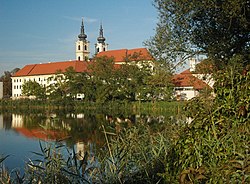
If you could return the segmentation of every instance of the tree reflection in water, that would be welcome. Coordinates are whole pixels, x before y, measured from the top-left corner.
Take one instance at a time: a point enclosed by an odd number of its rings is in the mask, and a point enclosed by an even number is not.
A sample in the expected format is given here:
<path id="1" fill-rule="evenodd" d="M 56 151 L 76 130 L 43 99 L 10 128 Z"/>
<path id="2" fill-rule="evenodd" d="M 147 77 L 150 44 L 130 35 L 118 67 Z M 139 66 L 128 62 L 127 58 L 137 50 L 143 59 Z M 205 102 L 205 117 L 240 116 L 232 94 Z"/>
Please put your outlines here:
<path id="1" fill-rule="evenodd" d="M 15 114 L 0 114 L 0 125 L 1 131 L 6 131 L 11 130 L 16 132 L 20 136 L 25 137 L 32 141 L 40 140 L 44 141 L 55 142 L 62 140 L 65 145 L 70 149 L 74 148 L 79 156 L 79 159 L 83 158 L 85 153 L 89 152 L 89 160 L 94 160 L 96 152 L 105 145 L 105 138 L 101 126 L 105 126 L 106 131 L 118 134 L 122 131 L 139 123 L 143 123 L 151 127 L 152 131 L 162 129 L 167 127 L 164 124 L 165 121 L 176 122 L 176 117 L 171 117 L 163 114 L 157 115 L 142 114 L 138 115 L 132 114 L 128 115 L 118 114 L 110 114 L 92 113 L 94 114 L 86 113 L 67 113 L 63 112 L 55 113 L 46 113 Z M 1 148 L 0 154 L 6 153 L 5 152 L 4 148 Z M 15 156 L 18 157 L 18 148 Z M 20 160 L 24 160 L 24 158 L 20 158 Z"/>

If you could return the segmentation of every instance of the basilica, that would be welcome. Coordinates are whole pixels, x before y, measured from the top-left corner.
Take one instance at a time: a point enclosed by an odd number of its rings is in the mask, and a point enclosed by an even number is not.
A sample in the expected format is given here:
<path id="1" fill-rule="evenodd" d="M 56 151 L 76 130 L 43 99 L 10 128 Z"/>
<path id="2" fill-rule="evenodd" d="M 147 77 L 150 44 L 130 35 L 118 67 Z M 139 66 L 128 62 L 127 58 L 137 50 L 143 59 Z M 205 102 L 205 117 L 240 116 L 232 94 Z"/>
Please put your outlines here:
<path id="1" fill-rule="evenodd" d="M 65 72 L 67 68 L 71 67 L 77 72 L 87 72 L 89 63 L 92 62 L 96 58 L 90 58 L 90 43 L 87 39 L 87 35 L 85 32 L 83 19 L 81 23 L 80 33 L 76 42 L 75 43 L 75 59 L 67 61 L 60 61 L 48 62 L 36 64 L 30 64 L 26 65 L 17 72 L 12 76 L 12 99 L 16 99 L 24 97 L 22 93 L 22 85 L 27 81 L 35 81 L 41 85 L 47 87 L 54 84 L 56 82 L 53 80 L 49 80 L 54 77 L 55 77 L 58 71 Z M 108 50 L 108 45 L 104 36 L 102 24 L 100 26 L 99 35 L 97 38 L 97 42 L 95 45 L 95 57 L 101 57 L 103 56 L 112 57 L 115 65 L 119 65 L 124 64 L 126 59 L 130 56 L 137 55 L 136 60 L 145 61 L 149 62 L 153 61 L 153 58 L 149 52 L 146 48 L 124 49 L 112 50 Z"/>

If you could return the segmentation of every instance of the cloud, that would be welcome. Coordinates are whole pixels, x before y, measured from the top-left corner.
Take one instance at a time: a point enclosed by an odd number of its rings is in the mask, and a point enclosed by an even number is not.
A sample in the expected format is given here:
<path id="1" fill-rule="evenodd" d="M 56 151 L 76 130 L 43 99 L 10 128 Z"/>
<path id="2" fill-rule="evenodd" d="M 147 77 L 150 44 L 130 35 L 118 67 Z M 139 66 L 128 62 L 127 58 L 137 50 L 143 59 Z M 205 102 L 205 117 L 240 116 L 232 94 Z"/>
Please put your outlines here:
<path id="1" fill-rule="evenodd" d="M 75 17 L 67 16 L 63 16 L 63 18 L 70 20 L 76 21 L 80 22 L 82 19 L 83 18 L 84 22 L 89 23 L 93 23 L 99 21 L 96 19 L 88 17 Z"/>

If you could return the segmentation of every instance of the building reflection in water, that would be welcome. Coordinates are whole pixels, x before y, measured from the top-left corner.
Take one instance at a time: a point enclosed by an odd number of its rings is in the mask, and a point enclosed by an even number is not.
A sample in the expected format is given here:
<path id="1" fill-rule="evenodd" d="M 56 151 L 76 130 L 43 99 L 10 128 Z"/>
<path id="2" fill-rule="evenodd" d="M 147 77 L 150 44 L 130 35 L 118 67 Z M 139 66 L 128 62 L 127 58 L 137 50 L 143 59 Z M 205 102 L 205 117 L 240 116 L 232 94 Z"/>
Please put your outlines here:
<path id="1" fill-rule="evenodd" d="M 22 128 L 23 126 L 24 120 L 23 119 L 23 115 L 17 114 L 12 114 L 12 128 Z"/>
<path id="2" fill-rule="evenodd" d="M 71 141 L 71 145 L 73 143 L 79 156 L 79 160 L 81 160 L 86 152 L 90 153 L 90 147 L 93 147 L 94 141 L 98 141 L 99 136 L 95 134 L 96 130 L 92 130 L 88 128 L 90 122 L 85 119 L 86 118 L 84 114 L 66 114 L 66 119 L 61 119 L 55 114 L 51 114 L 42 121 L 41 122 L 37 122 L 36 116 L 31 116 L 16 114 L 12 114 L 11 128 L 17 132 L 21 135 L 33 139 L 37 139 L 45 141 L 56 141 L 64 139 L 70 137 Z M 0 127 L 2 128 L 4 127 L 3 116 L 2 114 L 0 117 Z M 91 135 L 86 136 L 87 132 Z M 78 132 L 73 131 L 78 129 Z M 79 135 L 75 138 L 74 137 L 75 135 Z M 90 156 L 94 157 L 90 155 L 88 157 L 90 160 Z M 82 139 L 80 138 L 82 134 Z M 65 140 L 66 142 L 69 140 Z"/>

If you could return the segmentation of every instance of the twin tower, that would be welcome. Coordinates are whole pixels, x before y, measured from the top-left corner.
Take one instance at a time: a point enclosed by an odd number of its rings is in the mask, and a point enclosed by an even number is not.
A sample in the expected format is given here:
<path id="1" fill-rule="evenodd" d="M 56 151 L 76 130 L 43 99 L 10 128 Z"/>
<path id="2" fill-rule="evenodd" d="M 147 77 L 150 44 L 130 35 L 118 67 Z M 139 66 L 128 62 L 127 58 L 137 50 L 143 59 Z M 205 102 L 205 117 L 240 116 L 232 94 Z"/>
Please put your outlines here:
<path id="1" fill-rule="evenodd" d="M 76 49 L 75 47 L 76 53 L 76 60 L 81 61 L 88 61 L 89 59 L 89 53 L 90 55 L 89 47 L 89 43 L 91 43 L 87 40 L 87 36 L 85 33 L 84 28 L 84 24 L 82 19 L 82 23 L 80 33 L 78 36 L 78 40 L 76 42 Z M 108 44 L 105 43 L 105 38 L 103 35 L 103 30 L 102 25 L 100 25 L 99 36 L 97 39 L 97 43 L 95 45 L 95 54 L 96 54 L 103 51 L 107 51 L 108 47 Z"/>

